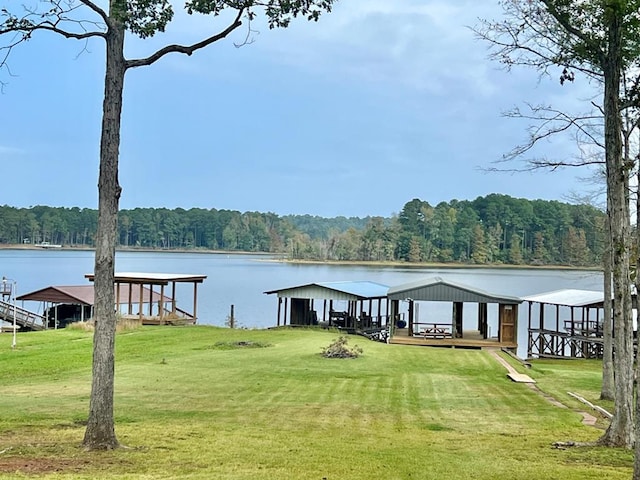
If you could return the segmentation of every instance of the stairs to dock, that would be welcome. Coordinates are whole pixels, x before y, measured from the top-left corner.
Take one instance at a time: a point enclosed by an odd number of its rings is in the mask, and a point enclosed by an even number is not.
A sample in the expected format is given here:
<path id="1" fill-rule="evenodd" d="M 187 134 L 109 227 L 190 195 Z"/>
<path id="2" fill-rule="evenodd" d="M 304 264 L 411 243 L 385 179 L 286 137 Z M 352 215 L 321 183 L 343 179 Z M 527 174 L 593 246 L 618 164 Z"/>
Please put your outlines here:
<path id="1" fill-rule="evenodd" d="M 46 322 L 44 316 L 35 313 L 14 305 L 0 299 L 0 320 L 11 324 L 12 326 L 15 318 L 15 323 L 23 329 L 32 330 L 42 330 L 46 329 Z"/>

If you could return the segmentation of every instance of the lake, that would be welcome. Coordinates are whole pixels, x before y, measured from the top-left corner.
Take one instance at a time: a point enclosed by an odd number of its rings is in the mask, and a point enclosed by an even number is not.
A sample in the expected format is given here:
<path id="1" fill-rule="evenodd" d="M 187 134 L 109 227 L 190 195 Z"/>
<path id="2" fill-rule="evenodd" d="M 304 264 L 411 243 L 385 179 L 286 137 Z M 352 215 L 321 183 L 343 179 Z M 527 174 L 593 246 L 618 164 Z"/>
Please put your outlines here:
<path id="1" fill-rule="evenodd" d="M 431 268 L 411 267 L 295 264 L 275 261 L 273 256 L 208 253 L 138 252 L 126 251 L 116 253 L 116 271 L 126 271 L 197 274 L 207 275 L 207 279 L 199 286 L 198 323 L 223 326 L 230 310 L 230 306 L 234 304 L 236 321 L 241 326 L 249 328 L 265 328 L 275 325 L 277 320 L 277 299 L 275 295 L 264 295 L 265 291 L 309 283 L 327 281 L 367 280 L 391 286 L 435 276 L 498 294 L 518 297 L 567 288 L 602 290 L 602 273 L 593 271 L 502 268 Z M 93 251 L 55 250 L 0 250 L 0 275 L 15 281 L 20 295 L 53 285 L 85 285 L 89 283 L 83 275 L 93 272 Z M 518 339 L 520 356 L 526 356 L 527 320 L 525 304 L 520 309 Z M 177 294 L 178 306 L 191 310 L 192 285 L 178 285 Z M 429 308 L 440 308 L 450 316 L 450 305 L 430 305 Z M 420 314 L 425 314 L 426 307 L 421 306 Z M 34 306 L 25 304 L 26 309 Z"/>

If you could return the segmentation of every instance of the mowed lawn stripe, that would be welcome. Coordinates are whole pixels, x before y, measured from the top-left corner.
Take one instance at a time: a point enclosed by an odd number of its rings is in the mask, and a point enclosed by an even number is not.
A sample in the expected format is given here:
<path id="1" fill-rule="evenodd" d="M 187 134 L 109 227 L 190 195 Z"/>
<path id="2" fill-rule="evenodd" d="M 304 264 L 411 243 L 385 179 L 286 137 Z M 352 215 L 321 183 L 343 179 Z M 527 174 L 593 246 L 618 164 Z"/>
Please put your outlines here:
<path id="1" fill-rule="evenodd" d="M 144 328 L 117 335 L 116 399 L 116 428 L 121 442 L 132 448 L 104 453 L 78 452 L 88 405 L 90 375 L 91 335 L 85 332 L 62 331 L 20 336 L 18 352 L 8 352 L 11 340 L 0 335 L 0 347 L 6 368 L 0 371 L 0 394 L 5 401 L 5 417 L 0 416 L 0 449 L 7 449 L 22 462 L 45 457 L 50 461 L 79 462 L 78 469 L 45 472 L 43 478 L 135 478 L 253 479 L 257 478 L 320 479 L 502 478 L 538 479 L 629 478 L 632 464 L 631 452 L 600 448 L 560 451 L 550 447 L 555 440 L 585 440 L 598 438 L 600 431 L 581 425 L 578 413 L 555 407 L 526 386 L 508 381 L 504 368 L 484 351 L 440 349 L 379 344 L 359 337 L 349 337 L 350 344 L 359 343 L 365 351 L 359 359 L 323 359 L 319 352 L 340 334 L 316 330 L 233 330 L 208 327 L 181 328 Z M 597 389 L 598 363 L 586 363 L 581 366 L 592 373 L 578 378 L 585 389 Z M 530 372 L 552 385 L 556 365 L 546 364 Z M 564 388 L 570 388 L 571 375 L 558 367 Z M 26 374 L 22 384 L 12 371 L 13 367 Z M 49 375 L 48 363 L 56 374 Z"/>

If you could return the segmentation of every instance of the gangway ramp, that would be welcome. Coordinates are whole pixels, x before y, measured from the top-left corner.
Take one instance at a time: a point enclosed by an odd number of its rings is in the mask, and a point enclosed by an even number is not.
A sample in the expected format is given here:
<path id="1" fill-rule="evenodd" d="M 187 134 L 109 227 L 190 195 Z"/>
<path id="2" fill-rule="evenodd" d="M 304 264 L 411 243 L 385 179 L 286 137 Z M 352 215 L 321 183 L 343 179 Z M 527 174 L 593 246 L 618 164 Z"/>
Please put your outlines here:
<path id="1" fill-rule="evenodd" d="M 36 330 L 44 330 L 46 327 L 46 321 L 44 316 L 38 314 L 17 306 L 11 303 L 1 300 L 0 301 L 0 320 L 13 324 L 15 318 L 15 323 L 23 329 Z"/>

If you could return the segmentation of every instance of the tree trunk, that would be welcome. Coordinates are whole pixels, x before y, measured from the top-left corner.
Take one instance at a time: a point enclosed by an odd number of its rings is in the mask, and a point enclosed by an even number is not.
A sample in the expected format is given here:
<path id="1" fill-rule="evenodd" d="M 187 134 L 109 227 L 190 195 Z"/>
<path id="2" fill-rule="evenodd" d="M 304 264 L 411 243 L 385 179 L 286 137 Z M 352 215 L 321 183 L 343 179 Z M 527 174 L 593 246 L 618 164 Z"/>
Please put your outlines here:
<path id="1" fill-rule="evenodd" d="M 115 20 L 109 27 L 106 37 L 106 67 L 100 154 L 100 166 L 98 186 L 99 194 L 99 211 L 96 241 L 94 281 L 95 295 L 95 329 L 93 347 L 93 375 L 88 422 L 84 438 L 83 445 L 89 449 L 111 449 L 119 446 L 115 433 L 114 410 L 114 375 L 115 357 L 114 353 L 116 324 L 114 289 L 114 272 L 118 209 L 121 189 L 118 182 L 118 167 L 120 136 L 120 128 L 125 69 L 124 52 L 124 26 Z"/>
<path id="2" fill-rule="evenodd" d="M 603 357 L 602 380 L 600 399 L 605 400 L 615 400 L 615 388 L 613 356 L 613 339 L 612 332 L 613 328 L 612 315 L 612 289 L 611 285 L 612 281 L 611 238 L 611 232 L 609 206 L 607 207 L 606 232 L 606 243 L 603 255 L 604 284 L 603 327 Z M 607 205 L 611 202 L 607 199 Z"/>
<path id="3" fill-rule="evenodd" d="M 638 230 L 640 218 L 640 190 L 636 190 L 636 227 L 635 236 L 636 256 L 635 261 L 636 265 L 635 274 L 635 282 L 636 292 L 640 292 L 640 270 L 639 272 L 640 260 L 640 233 Z M 640 435 L 640 398 L 638 398 L 638 393 L 637 379 L 639 378 L 640 370 L 640 364 L 637 364 L 636 369 L 636 394 L 635 417 L 635 434 L 637 439 Z M 640 442 L 636 442 L 635 447 L 633 480 L 640 480 Z M 637 177 L 640 181 L 640 170 L 638 170 Z M 636 189 L 640 189 L 640 185 Z M 636 309 L 639 307 L 636 304 Z M 628 146 L 628 140 L 626 144 Z"/>
<path id="4" fill-rule="evenodd" d="M 600 440 L 603 445 L 631 448 L 634 442 L 633 394 L 634 378 L 634 359 L 629 267 L 629 258 L 630 220 L 627 189 L 628 183 L 628 172 L 622 153 L 622 131 L 619 105 L 620 83 L 622 66 L 621 53 L 622 5 L 616 2 L 607 2 L 606 12 L 607 18 L 607 50 L 603 56 L 605 135 L 605 150 L 608 194 L 611 200 L 610 211 L 612 257 L 614 337 L 615 399 L 613 418 L 607 430 Z"/>

